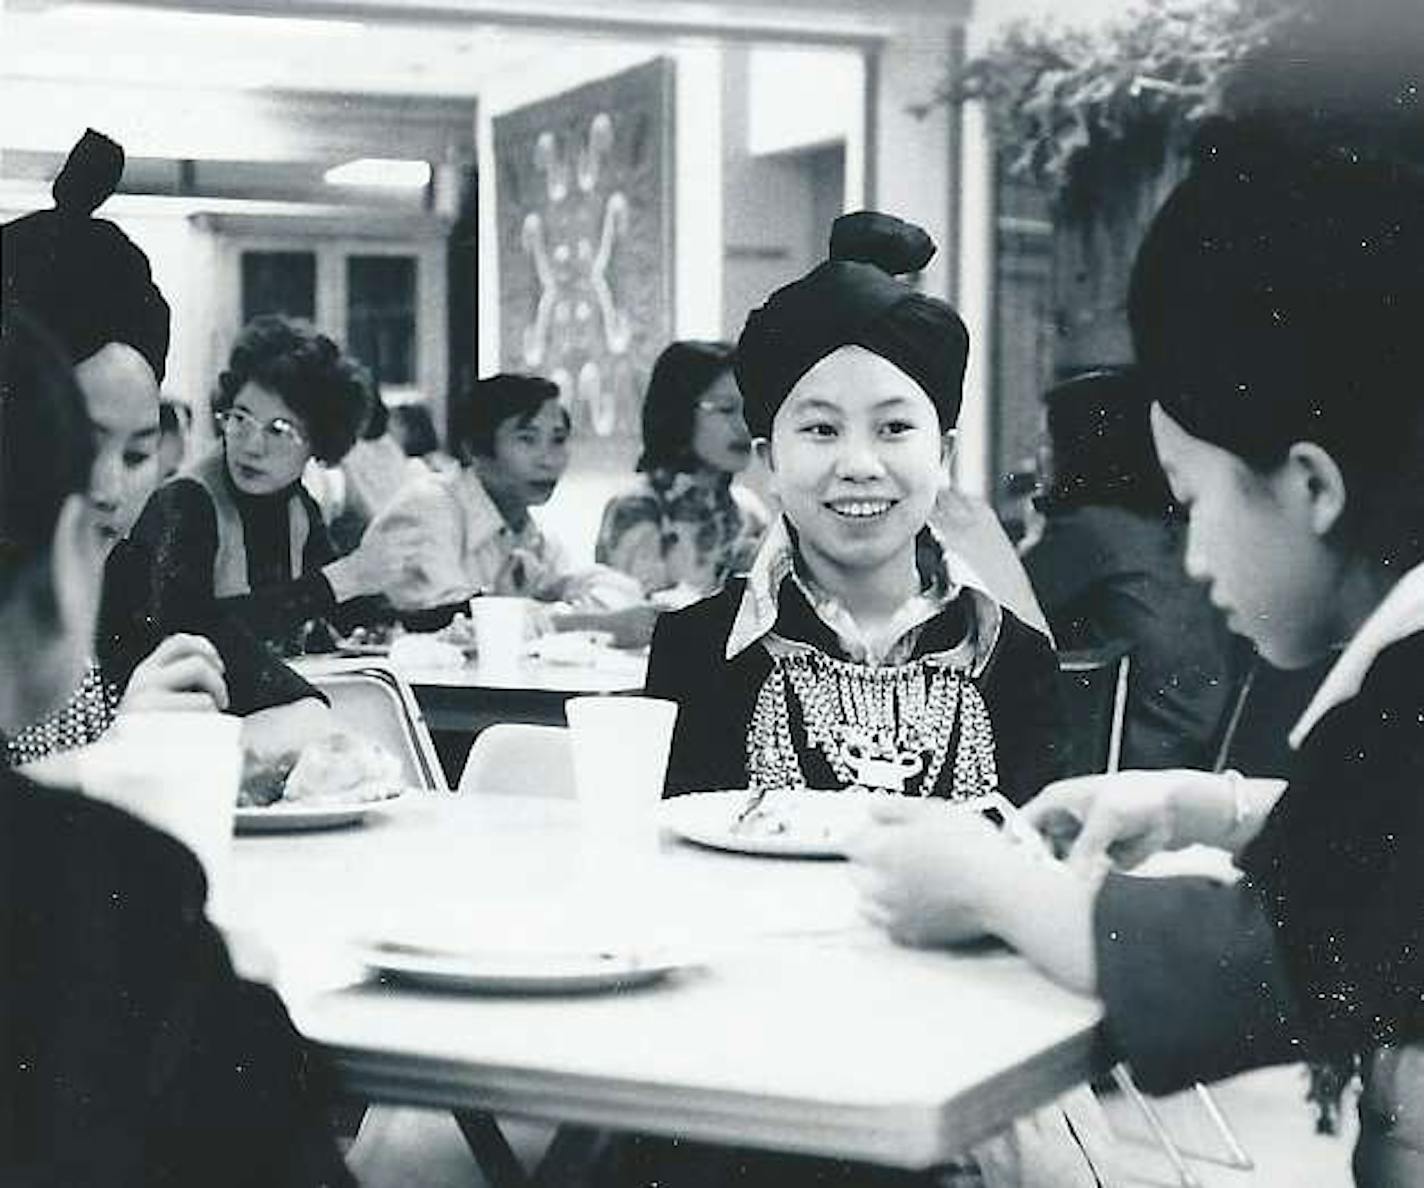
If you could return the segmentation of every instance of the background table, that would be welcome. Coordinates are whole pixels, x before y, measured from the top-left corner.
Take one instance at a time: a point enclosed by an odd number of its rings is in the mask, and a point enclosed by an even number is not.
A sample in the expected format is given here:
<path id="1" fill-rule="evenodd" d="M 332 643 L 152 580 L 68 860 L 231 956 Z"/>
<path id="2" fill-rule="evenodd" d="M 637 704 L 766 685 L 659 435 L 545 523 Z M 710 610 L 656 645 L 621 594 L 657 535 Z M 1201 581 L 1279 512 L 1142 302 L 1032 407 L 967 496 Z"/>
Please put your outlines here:
<path id="1" fill-rule="evenodd" d="M 648 662 L 644 653 L 609 648 L 597 664 L 583 665 L 558 664 L 526 658 L 514 669 L 493 669 L 474 660 L 458 667 L 424 668 L 402 665 L 394 669 L 411 685 L 451 787 L 457 786 L 471 742 L 480 731 L 497 722 L 518 722 L 565 726 L 564 704 L 570 697 L 588 694 L 624 694 L 642 691 Z M 305 667 L 321 670 L 325 661 L 305 659 L 295 662 L 299 672 Z"/>
<path id="2" fill-rule="evenodd" d="M 937 1165 L 1088 1077 L 1098 1005 L 1056 987 L 1008 952 L 960 954 L 903 950 L 858 922 L 855 893 L 843 863 L 772 860 L 705 852 L 666 838 L 660 851 L 643 856 L 589 846 L 574 828 L 574 806 L 565 802 L 431 795 L 364 827 L 340 832 L 238 839 L 233 886 L 234 926 L 260 936 L 278 952 L 303 956 L 280 983 L 299 1028 L 331 1051 L 345 1089 L 370 1101 L 478 1110 L 916 1167 Z M 402 990 L 371 983 L 323 989 L 314 975 L 350 936 L 372 935 L 410 913 L 443 916 L 452 928 L 565 913 L 637 921 L 640 929 L 675 933 L 708 956 L 707 964 L 634 991 L 578 997 L 486 997 Z"/>

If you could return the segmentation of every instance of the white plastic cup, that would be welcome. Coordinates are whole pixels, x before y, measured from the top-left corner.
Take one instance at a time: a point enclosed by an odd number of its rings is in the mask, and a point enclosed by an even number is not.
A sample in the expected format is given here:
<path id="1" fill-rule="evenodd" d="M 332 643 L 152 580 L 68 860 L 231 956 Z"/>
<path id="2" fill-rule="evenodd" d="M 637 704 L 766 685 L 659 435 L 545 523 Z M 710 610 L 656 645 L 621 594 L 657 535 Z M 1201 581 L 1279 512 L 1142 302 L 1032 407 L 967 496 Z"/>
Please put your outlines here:
<path id="1" fill-rule="evenodd" d="M 568 699 L 565 709 L 571 732 L 575 785 L 583 827 L 588 836 L 642 848 L 655 848 L 659 831 L 659 812 L 677 707 L 674 701 L 636 696 L 583 696 Z"/>
<path id="2" fill-rule="evenodd" d="M 102 740 L 79 753 L 78 767 L 81 786 L 87 795 L 114 804 L 185 844 L 199 860 L 208 882 L 208 916 L 216 921 L 228 913 L 226 898 L 233 843 L 233 826 L 242 768 L 241 719 L 217 712 L 151 712 L 123 713 Z"/>
<path id="3" fill-rule="evenodd" d="M 470 613 L 475 635 L 478 663 L 483 667 L 496 671 L 507 672 L 519 666 L 527 641 L 529 622 L 529 607 L 525 598 L 483 595 L 470 599 Z"/>

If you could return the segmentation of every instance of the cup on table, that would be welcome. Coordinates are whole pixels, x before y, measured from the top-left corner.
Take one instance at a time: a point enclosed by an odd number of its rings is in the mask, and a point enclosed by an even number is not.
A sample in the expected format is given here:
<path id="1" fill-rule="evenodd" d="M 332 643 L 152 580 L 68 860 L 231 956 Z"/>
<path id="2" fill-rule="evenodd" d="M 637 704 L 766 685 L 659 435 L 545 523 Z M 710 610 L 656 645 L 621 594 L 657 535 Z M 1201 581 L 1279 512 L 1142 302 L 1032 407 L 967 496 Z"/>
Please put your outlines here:
<path id="1" fill-rule="evenodd" d="M 523 655 L 529 631 L 529 611 L 528 600 L 517 597 L 482 595 L 470 599 L 470 614 L 475 636 L 478 662 L 483 666 L 504 671 L 517 668 Z"/>
<path id="2" fill-rule="evenodd" d="M 234 817 L 242 769 L 241 718 L 213 712 L 152 712 L 122 713 L 102 740 L 78 753 L 79 784 L 88 796 L 114 804 L 184 843 L 198 858 L 208 882 L 208 915 L 215 920 L 226 914 L 226 890 L 232 850 Z"/>
<path id="3" fill-rule="evenodd" d="M 582 696 L 569 699 L 564 705 L 571 732 L 575 786 L 584 832 L 591 838 L 655 849 L 659 830 L 659 812 L 677 707 L 676 702 L 639 696 Z"/>

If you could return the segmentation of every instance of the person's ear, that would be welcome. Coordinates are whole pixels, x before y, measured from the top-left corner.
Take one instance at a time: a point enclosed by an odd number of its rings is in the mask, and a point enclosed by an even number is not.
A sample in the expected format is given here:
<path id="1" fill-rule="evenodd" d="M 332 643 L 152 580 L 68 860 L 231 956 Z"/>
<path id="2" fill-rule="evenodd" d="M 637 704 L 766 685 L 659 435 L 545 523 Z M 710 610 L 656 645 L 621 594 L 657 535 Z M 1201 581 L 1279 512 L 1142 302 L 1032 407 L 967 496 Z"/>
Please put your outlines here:
<path id="1" fill-rule="evenodd" d="M 95 628 L 103 559 L 103 550 L 88 501 L 83 495 L 72 494 L 64 502 L 57 518 L 51 553 L 51 576 L 53 584 L 53 602 L 61 631 L 69 637 L 91 641 Z"/>
<path id="2" fill-rule="evenodd" d="M 775 463 L 771 440 L 765 437 L 755 437 L 752 442 L 753 453 L 757 460 L 763 464 L 769 472 L 775 473 Z"/>
<path id="3" fill-rule="evenodd" d="M 1323 538 L 1337 525 L 1345 510 L 1348 494 L 1344 476 L 1334 458 L 1323 448 L 1313 442 L 1297 442 L 1290 448 L 1285 465 L 1286 490 L 1297 503 L 1315 535 Z"/>
<path id="4" fill-rule="evenodd" d="M 940 445 L 940 469 L 939 488 L 946 491 L 952 484 L 952 468 L 957 442 L 957 430 L 951 429 L 941 434 Z"/>

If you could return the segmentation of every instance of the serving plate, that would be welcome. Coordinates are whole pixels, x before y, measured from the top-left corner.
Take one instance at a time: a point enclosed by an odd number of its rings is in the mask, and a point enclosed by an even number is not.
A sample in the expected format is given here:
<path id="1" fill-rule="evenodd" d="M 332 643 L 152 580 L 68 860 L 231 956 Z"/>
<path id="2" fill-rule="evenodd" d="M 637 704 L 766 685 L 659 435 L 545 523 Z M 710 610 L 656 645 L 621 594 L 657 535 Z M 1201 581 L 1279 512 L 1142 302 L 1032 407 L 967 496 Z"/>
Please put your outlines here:
<path id="1" fill-rule="evenodd" d="M 280 800 L 266 806 L 239 806 L 235 813 L 235 831 L 240 834 L 289 832 L 328 829 L 363 823 L 373 812 L 389 808 L 411 796 L 408 790 L 397 789 L 381 799 L 350 802 L 303 803 Z"/>
<path id="2" fill-rule="evenodd" d="M 698 963 L 684 954 L 667 949 L 612 946 L 607 948 L 472 948 L 467 950 L 445 949 L 387 940 L 367 942 L 359 946 L 359 959 L 384 980 L 439 989 L 504 994 L 562 994 L 624 989 L 657 981 L 672 972 Z"/>
<path id="3" fill-rule="evenodd" d="M 673 798 L 662 804 L 663 824 L 679 837 L 699 845 L 725 851 L 767 856 L 842 859 L 846 841 L 868 822 L 869 805 L 884 794 L 860 791 L 786 791 L 767 794 L 756 817 L 738 822 L 752 794 L 746 789 L 697 792 Z"/>

